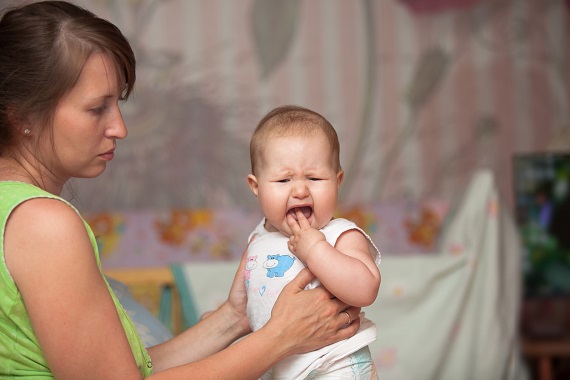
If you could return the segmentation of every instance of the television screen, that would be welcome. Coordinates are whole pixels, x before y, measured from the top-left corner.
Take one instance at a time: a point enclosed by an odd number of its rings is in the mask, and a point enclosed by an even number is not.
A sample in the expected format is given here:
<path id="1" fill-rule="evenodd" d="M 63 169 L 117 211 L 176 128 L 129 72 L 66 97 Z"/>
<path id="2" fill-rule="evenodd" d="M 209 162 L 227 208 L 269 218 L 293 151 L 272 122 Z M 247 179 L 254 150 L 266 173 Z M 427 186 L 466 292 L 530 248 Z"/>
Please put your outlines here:
<path id="1" fill-rule="evenodd" d="M 523 244 L 524 254 L 523 266 L 524 292 L 525 297 L 556 296 L 570 296 L 570 152 L 565 153 L 541 153 L 519 154 L 514 156 L 513 166 L 514 170 L 515 216 Z"/>

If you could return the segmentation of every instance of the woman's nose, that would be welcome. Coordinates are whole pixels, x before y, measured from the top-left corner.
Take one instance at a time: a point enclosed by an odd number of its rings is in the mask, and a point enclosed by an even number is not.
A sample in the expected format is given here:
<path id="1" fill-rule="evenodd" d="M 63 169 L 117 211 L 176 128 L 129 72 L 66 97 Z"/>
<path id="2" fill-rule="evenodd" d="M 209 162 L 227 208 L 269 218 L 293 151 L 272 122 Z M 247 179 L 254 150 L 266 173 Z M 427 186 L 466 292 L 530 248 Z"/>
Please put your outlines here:
<path id="1" fill-rule="evenodd" d="M 107 135 L 114 138 L 123 139 L 127 137 L 128 133 L 125 122 L 119 109 L 117 111 L 110 122 L 110 125 L 107 130 Z"/>

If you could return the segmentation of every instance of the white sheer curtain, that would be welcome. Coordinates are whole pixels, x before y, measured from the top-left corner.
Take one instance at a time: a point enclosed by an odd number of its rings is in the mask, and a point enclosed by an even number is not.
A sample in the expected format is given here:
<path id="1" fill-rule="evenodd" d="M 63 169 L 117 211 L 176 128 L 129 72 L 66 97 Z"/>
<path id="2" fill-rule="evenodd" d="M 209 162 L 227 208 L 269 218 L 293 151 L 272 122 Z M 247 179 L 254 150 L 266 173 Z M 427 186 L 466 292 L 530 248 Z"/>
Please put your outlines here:
<path id="1" fill-rule="evenodd" d="M 475 169 L 488 167 L 497 177 L 499 190 L 508 201 L 511 195 L 511 156 L 514 151 L 544 150 L 555 136 L 570 128 L 568 107 L 570 83 L 566 68 L 570 56 L 568 11 L 563 1 L 537 2 L 475 0 L 461 8 L 423 14 L 414 12 L 400 0 L 369 1 L 315 0 L 168 0 L 161 1 L 75 0 L 81 4 L 116 23 L 132 42 L 138 59 L 138 80 L 135 93 L 123 109 L 129 130 L 128 140 L 119 142 L 115 159 L 99 179 L 77 182 L 72 189 L 73 200 L 82 210 L 230 206 L 256 207 L 245 180 L 249 170 L 248 140 L 259 118 L 273 107 L 287 103 L 301 104 L 322 113 L 335 126 L 341 139 L 341 159 L 347 176 L 340 195 L 344 203 L 368 202 L 398 198 L 444 198 L 452 200 L 463 191 Z"/>

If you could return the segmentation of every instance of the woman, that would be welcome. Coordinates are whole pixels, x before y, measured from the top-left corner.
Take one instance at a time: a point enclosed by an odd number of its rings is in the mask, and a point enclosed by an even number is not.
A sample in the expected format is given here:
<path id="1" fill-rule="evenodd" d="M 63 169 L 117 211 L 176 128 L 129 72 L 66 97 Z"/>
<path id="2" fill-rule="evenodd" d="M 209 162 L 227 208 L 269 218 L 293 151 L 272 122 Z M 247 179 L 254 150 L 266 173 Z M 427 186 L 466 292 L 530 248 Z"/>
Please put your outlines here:
<path id="1" fill-rule="evenodd" d="M 354 335 L 360 324 L 359 319 L 347 325 L 346 309 L 351 320 L 359 314 L 359 308 L 352 308 L 333 298 L 325 289 L 303 290 L 313 277 L 305 270 L 281 293 L 268 325 L 252 334 L 245 315 L 245 292 L 243 280 L 237 275 L 226 302 L 201 322 L 169 341 L 146 350 L 131 322 L 102 276 L 94 234 L 75 209 L 59 196 L 67 179 L 99 176 L 113 157 L 117 140 L 128 136 L 117 102 L 127 99 L 135 83 L 135 57 L 128 42 L 115 26 L 83 9 L 65 2 L 46 1 L 22 6 L 5 13 L 0 22 L 0 238 L 0 345 L 0 377 L 15 376 L 72 379 L 134 379 L 151 375 L 164 378 L 257 378 L 277 361 L 289 355 L 309 351 Z M 237 273 L 244 273 L 243 260 Z"/>

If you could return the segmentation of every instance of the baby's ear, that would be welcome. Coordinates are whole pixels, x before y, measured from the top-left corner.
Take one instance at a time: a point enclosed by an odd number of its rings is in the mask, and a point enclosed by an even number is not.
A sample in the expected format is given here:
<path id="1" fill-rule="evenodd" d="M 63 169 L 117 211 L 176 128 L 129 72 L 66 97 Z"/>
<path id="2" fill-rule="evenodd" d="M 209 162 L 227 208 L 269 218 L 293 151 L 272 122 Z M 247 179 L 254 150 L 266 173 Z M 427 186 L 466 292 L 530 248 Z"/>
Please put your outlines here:
<path id="1" fill-rule="evenodd" d="M 258 182 L 256 176 L 252 174 L 249 174 L 247 178 L 249 187 L 256 197 L 258 196 Z"/>
<path id="2" fill-rule="evenodd" d="M 341 188 L 340 187 L 343 181 L 344 177 L 344 172 L 343 170 L 339 170 L 337 173 L 337 188 Z"/>

